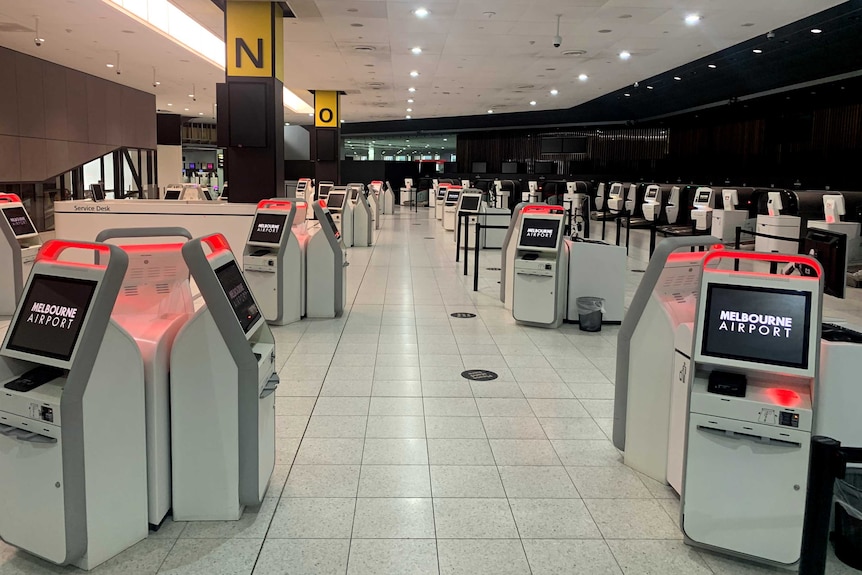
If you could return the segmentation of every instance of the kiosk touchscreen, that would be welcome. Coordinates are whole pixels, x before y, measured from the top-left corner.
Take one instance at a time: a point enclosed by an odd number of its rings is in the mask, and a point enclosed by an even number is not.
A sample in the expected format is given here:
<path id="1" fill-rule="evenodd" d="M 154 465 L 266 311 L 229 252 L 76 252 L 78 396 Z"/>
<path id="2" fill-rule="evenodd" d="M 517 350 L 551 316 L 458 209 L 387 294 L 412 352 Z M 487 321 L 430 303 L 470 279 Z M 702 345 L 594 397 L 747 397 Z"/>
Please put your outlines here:
<path id="1" fill-rule="evenodd" d="M 332 182 L 319 182 L 317 188 L 317 197 L 314 199 L 321 200 L 325 200 L 328 198 L 330 191 L 334 188 L 335 184 Z"/>
<path id="2" fill-rule="evenodd" d="M 346 299 L 346 270 L 348 263 L 340 232 L 325 202 L 318 201 L 311 205 L 319 224 L 311 231 L 306 250 L 306 266 L 307 270 L 306 285 L 306 298 L 307 318 L 333 318 L 342 315 Z"/>
<path id="3" fill-rule="evenodd" d="M 466 190 L 460 196 L 456 210 L 456 227 L 460 226 L 461 240 L 463 247 L 465 240 L 471 249 L 475 244 L 476 226 L 478 220 L 478 216 L 482 207 L 482 193 L 477 190 Z M 467 218 L 466 226 L 462 214 L 474 214 Z M 458 240 L 457 235 L 453 235 L 453 241 Z M 480 240 L 480 246 L 482 246 L 481 238 Z"/>
<path id="4" fill-rule="evenodd" d="M 352 247 L 354 244 L 354 210 L 353 205 L 349 200 L 348 191 L 343 188 L 333 188 L 326 201 L 328 210 L 340 233 L 341 239 L 345 247 Z"/>
<path id="5" fill-rule="evenodd" d="M 183 190 L 183 186 L 168 186 L 165 191 L 164 198 L 166 200 L 180 200 Z"/>
<path id="6" fill-rule="evenodd" d="M 568 268 L 568 256 L 563 239 L 564 214 L 562 209 L 550 206 L 544 207 L 528 207 L 524 207 L 514 265 L 513 316 L 516 321 L 529 325 L 555 328 L 562 324 L 566 311 Z"/>
<path id="7" fill-rule="evenodd" d="M 707 267 L 710 261 L 723 255 L 719 252 L 705 257 L 694 332 L 693 367 L 689 375 L 690 393 L 681 508 L 681 527 L 688 543 L 773 564 L 792 567 L 800 558 L 813 414 L 812 392 L 816 388 L 819 362 L 822 288 L 819 263 L 805 256 L 790 256 L 794 262 L 810 266 L 816 273 L 809 277 L 734 272 Z M 774 255 L 748 252 L 729 252 L 733 259 L 777 261 Z"/>
<path id="8" fill-rule="evenodd" d="M 175 339 L 171 359 L 171 426 L 173 501 L 174 520 L 237 520 L 246 506 L 256 506 L 262 503 L 275 462 L 275 391 L 280 381 L 276 373 L 274 338 L 224 236 L 215 234 L 183 244 L 182 255 L 205 303 L 184 326 Z"/>
<path id="9" fill-rule="evenodd" d="M 302 315 L 302 293 L 304 278 L 301 247 L 292 230 L 297 216 L 296 201 L 264 200 L 259 203 L 243 254 L 243 269 L 250 288 L 266 321 L 273 325 L 284 325 L 299 321 Z"/>
<path id="10" fill-rule="evenodd" d="M 457 208 L 462 191 L 460 187 L 450 186 L 447 190 L 443 207 L 442 222 L 444 231 L 454 231 L 455 229 L 457 217 Z"/>
<path id="11" fill-rule="evenodd" d="M 713 188 L 704 187 L 700 187 L 695 190 L 695 197 L 691 214 L 691 218 L 695 225 L 696 230 L 701 231 L 705 231 L 710 229 L 712 224 L 712 217 L 715 204 L 715 194 Z"/>
<path id="12" fill-rule="evenodd" d="M 5 270 L 0 276 L 0 316 L 9 316 L 13 314 L 34 261 L 41 246 L 41 239 L 19 197 L 14 194 L 0 194 L 0 226 L 3 238 L 0 248 L 0 269 Z"/>
<path id="13" fill-rule="evenodd" d="M 88 571 L 147 537 L 147 478 L 145 429 L 144 368 L 137 344 L 111 317 L 128 263 L 127 255 L 115 245 L 50 241 L 43 245 L 0 350 L 0 503 L 0 539 L 57 565 L 74 565 Z M 107 264 L 83 265 L 58 259 L 69 249 L 107 255 Z"/>

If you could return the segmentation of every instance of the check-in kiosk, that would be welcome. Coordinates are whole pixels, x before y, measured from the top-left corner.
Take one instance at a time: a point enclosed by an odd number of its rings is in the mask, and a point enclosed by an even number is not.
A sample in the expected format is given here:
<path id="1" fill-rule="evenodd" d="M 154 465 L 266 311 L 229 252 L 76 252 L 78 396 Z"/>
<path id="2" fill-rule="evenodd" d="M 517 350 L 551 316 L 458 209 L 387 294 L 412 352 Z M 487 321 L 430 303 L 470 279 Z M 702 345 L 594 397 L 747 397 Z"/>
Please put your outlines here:
<path id="1" fill-rule="evenodd" d="M 659 184 L 652 184 L 647 187 L 644 198 L 643 211 L 644 219 L 649 222 L 658 222 L 659 218 L 662 213 L 665 203 L 666 193 Z"/>
<path id="2" fill-rule="evenodd" d="M 373 218 L 372 209 L 365 194 L 360 190 L 353 188 L 351 190 L 351 200 L 353 212 L 353 245 L 357 247 L 367 247 L 372 244 L 373 224 Z"/>
<path id="3" fill-rule="evenodd" d="M 862 204 L 862 193 L 844 192 L 837 192 L 823 196 L 825 219 L 808 222 L 809 230 L 813 228 L 830 232 L 843 234 L 847 237 L 846 260 L 848 264 L 862 263 L 862 224 L 859 220 L 861 214 L 851 214 L 855 219 L 845 218 L 848 214 L 847 203 L 848 198 L 854 203 Z"/>
<path id="4" fill-rule="evenodd" d="M 726 188 L 721 190 L 722 209 L 714 209 L 712 217 L 711 234 L 726 244 L 735 241 L 737 227 L 751 231 L 754 229 L 754 222 L 749 209 L 754 190 L 753 188 L 736 188 L 730 189 Z"/>
<path id="5" fill-rule="evenodd" d="M 144 368 L 138 344 L 111 317 L 129 261 L 122 248 L 102 244 L 51 240 L 41 248 L 0 351 L 0 539 L 56 565 L 74 565 L 88 571 L 147 537 L 147 466 L 146 457 Z M 59 260 L 69 250 L 86 251 L 90 262 L 94 251 L 102 254 L 102 264 L 82 264 Z"/>
<path id="6" fill-rule="evenodd" d="M 625 198 L 628 185 L 618 182 L 611 184 L 608 194 L 607 202 L 608 210 L 614 212 L 618 212 L 622 211 L 625 205 Z"/>
<path id="7" fill-rule="evenodd" d="M 691 213 L 691 218 L 695 225 L 696 230 L 703 231 L 709 230 L 712 224 L 712 217 L 715 204 L 715 194 L 713 189 L 708 187 L 699 187 L 695 192 L 695 200 L 693 204 L 693 209 Z"/>
<path id="8" fill-rule="evenodd" d="M 409 205 L 414 201 L 418 201 L 418 196 L 414 198 L 417 192 L 413 189 L 414 183 L 412 178 L 404 178 L 404 186 L 400 190 L 400 205 L 404 206 Z"/>
<path id="9" fill-rule="evenodd" d="M 246 279 L 265 320 L 272 325 L 286 325 L 300 320 L 302 316 L 302 293 L 305 279 L 301 245 L 292 231 L 297 217 L 296 201 L 262 200 L 258 206 L 243 253 L 243 269 Z"/>
<path id="10" fill-rule="evenodd" d="M 394 214 L 395 196 L 391 184 L 387 181 L 385 185 L 385 189 L 383 197 L 382 210 L 384 214 Z"/>
<path id="11" fill-rule="evenodd" d="M 528 188 L 526 191 L 522 192 L 521 201 L 531 203 L 538 203 L 541 201 L 539 189 L 539 185 L 538 181 L 528 181 Z"/>
<path id="12" fill-rule="evenodd" d="M 340 233 L 325 202 L 318 201 L 311 205 L 319 224 L 310 231 L 306 249 L 306 316 L 310 318 L 332 318 L 340 316 L 343 312 L 346 299 L 346 269 L 348 264 Z"/>
<path id="13" fill-rule="evenodd" d="M 460 186 L 449 186 L 446 195 L 443 207 L 442 222 L 444 231 L 454 231 L 455 229 L 457 217 L 457 208 L 462 190 Z"/>
<path id="14" fill-rule="evenodd" d="M 695 322 L 685 458 L 685 468 L 681 498 L 681 527 L 688 543 L 755 560 L 789 567 L 799 561 L 809 466 L 809 452 L 813 420 L 813 392 L 817 385 L 819 363 L 822 285 L 819 264 L 811 257 L 789 256 L 817 272 L 809 277 L 745 273 L 709 268 L 709 262 L 723 255 L 719 252 L 705 256 Z M 729 252 L 732 258 L 774 261 L 776 256 L 748 252 Z"/>
<path id="15" fill-rule="evenodd" d="M 295 197 L 300 200 L 304 200 L 306 201 L 310 200 L 309 195 L 309 191 L 313 191 L 314 188 L 312 180 L 308 178 L 302 178 L 298 180 L 296 188 Z"/>
<path id="16" fill-rule="evenodd" d="M 182 255 L 205 303 L 177 334 L 171 356 L 171 429 L 173 500 L 173 518 L 178 521 L 207 520 L 238 520 L 246 506 L 258 506 L 263 500 L 275 463 L 275 392 L 279 382 L 276 372 L 274 338 L 224 236 L 215 234 L 183 244 Z"/>
<path id="17" fill-rule="evenodd" d="M 340 188 L 333 188 L 326 201 L 329 212 L 338 229 L 342 243 L 348 248 L 354 246 L 354 209 L 352 204 L 349 200 L 346 189 Z"/>
<path id="18" fill-rule="evenodd" d="M 461 241 L 463 247 L 465 240 L 471 249 L 475 246 L 476 227 L 478 220 L 479 214 L 483 205 L 482 198 L 482 194 L 479 190 L 467 189 L 460 196 L 456 208 L 456 227 L 460 225 Z M 466 227 L 465 224 L 463 214 L 472 214 L 467 219 Z M 453 235 L 453 241 L 457 240 L 457 236 Z M 480 239 L 480 247 L 482 247 L 481 237 Z"/>
<path id="19" fill-rule="evenodd" d="M 442 183 L 438 185 L 436 196 L 435 209 L 435 217 L 437 220 L 442 222 L 445 203 L 450 184 Z"/>
<path id="20" fill-rule="evenodd" d="M 527 207 L 523 211 L 520 232 L 514 263 L 513 308 L 513 318 L 520 323 L 533 326 L 555 328 L 562 324 L 566 311 L 568 268 L 568 256 L 563 238 L 564 214 L 562 208 L 552 206 L 540 207 Z"/>
<path id="21" fill-rule="evenodd" d="M 379 229 L 380 225 L 380 217 L 382 213 L 383 191 L 383 187 L 384 185 L 382 181 L 372 181 L 369 186 L 369 191 L 368 198 L 374 224 L 374 229 Z"/>
<path id="22" fill-rule="evenodd" d="M 584 231 L 589 238 L 590 200 L 587 190 L 586 182 L 566 182 L 566 190 L 563 196 L 562 203 L 567 215 L 566 229 L 569 235 L 578 235 Z"/>
<path id="23" fill-rule="evenodd" d="M 20 199 L 16 194 L 0 194 L 0 229 L 2 229 L 3 240 L 0 244 L 0 269 L 4 270 L 0 275 L 0 316 L 11 316 L 14 312 L 37 254 L 42 245 L 41 238 Z"/>
<path id="24" fill-rule="evenodd" d="M 120 292 L 115 303 L 112 318 L 117 324 L 128 332 L 138 345 L 144 365 L 148 517 L 149 525 L 156 528 L 161 524 L 171 507 L 170 370 L 170 358 L 175 337 L 194 312 L 189 273 L 181 252 L 182 243 L 136 244 L 121 246 L 129 261 Z M 191 238 L 191 234 L 183 228 L 133 228 L 104 230 L 95 237 L 97 242 L 126 238 Z"/>
<path id="25" fill-rule="evenodd" d="M 328 181 L 318 182 L 316 196 L 313 200 L 322 200 L 326 201 L 331 191 L 336 185 L 332 182 Z"/>
<path id="26" fill-rule="evenodd" d="M 799 245 L 798 241 L 809 221 L 825 219 L 823 197 L 830 194 L 824 191 L 811 191 L 769 190 L 767 193 L 766 214 L 758 213 L 756 220 L 756 230 L 760 235 L 755 238 L 755 252 L 773 252 L 793 254 L 798 253 Z"/>
<path id="27" fill-rule="evenodd" d="M 536 206 L 542 209 L 548 209 L 546 204 L 537 204 L 519 203 L 515 208 L 511 219 L 503 242 L 501 260 L 501 277 L 500 298 L 504 305 L 504 309 L 512 310 L 514 282 L 514 262 L 520 235 L 523 214 L 523 210 L 529 206 Z"/>

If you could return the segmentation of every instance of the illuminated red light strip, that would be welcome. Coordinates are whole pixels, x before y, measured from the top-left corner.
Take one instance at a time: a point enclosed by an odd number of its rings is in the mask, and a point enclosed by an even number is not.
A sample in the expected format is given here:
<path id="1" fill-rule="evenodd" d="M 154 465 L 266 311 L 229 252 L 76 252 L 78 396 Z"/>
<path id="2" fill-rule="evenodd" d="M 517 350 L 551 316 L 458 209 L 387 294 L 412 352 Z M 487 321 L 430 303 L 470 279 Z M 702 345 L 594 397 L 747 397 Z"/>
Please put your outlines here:
<path id="1" fill-rule="evenodd" d="M 22 203 L 21 199 L 17 194 L 11 193 L 0 193 L 0 202 L 15 203 Z"/>
<path id="2" fill-rule="evenodd" d="M 787 254 L 721 250 L 709 251 L 701 264 L 705 267 L 713 260 L 725 258 L 740 260 L 745 260 L 772 263 L 790 263 L 806 265 L 812 268 L 816 271 L 817 277 L 813 278 L 807 276 L 800 279 L 819 279 L 823 273 L 821 265 L 816 259 L 806 256 L 795 254 Z M 772 274 L 757 272 L 737 272 L 751 275 L 774 276 Z M 725 273 L 729 270 L 704 270 Z"/>
<path id="3" fill-rule="evenodd" d="M 549 205 L 545 206 L 535 205 L 529 205 L 522 208 L 522 214 L 532 213 L 555 214 L 562 214 L 564 209 L 560 208 L 562 207 Z"/>
<path id="4" fill-rule="evenodd" d="M 270 209 L 289 210 L 293 204 L 289 201 L 273 200 L 262 200 L 258 203 L 257 208 L 258 210 L 263 209 Z"/>
<path id="5" fill-rule="evenodd" d="M 209 246 L 212 251 L 207 257 L 211 258 L 225 251 L 230 251 L 230 246 L 224 235 L 220 233 L 217 233 L 201 238 L 201 241 Z"/>
<path id="6" fill-rule="evenodd" d="M 105 244 L 59 240 L 49 240 L 41 248 L 36 257 L 35 262 L 52 263 L 57 263 L 65 266 L 97 268 L 104 269 L 106 265 L 71 262 L 60 262 L 59 257 L 63 252 L 69 249 L 78 249 L 98 252 L 107 256 L 110 254 L 110 247 Z"/>
<path id="7" fill-rule="evenodd" d="M 172 252 L 181 250 L 181 249 L 184 244 L 180 243 L 173 243 L 169 244 L 135 244 L 118 246 L 125 251 L 130 252 Z"/>

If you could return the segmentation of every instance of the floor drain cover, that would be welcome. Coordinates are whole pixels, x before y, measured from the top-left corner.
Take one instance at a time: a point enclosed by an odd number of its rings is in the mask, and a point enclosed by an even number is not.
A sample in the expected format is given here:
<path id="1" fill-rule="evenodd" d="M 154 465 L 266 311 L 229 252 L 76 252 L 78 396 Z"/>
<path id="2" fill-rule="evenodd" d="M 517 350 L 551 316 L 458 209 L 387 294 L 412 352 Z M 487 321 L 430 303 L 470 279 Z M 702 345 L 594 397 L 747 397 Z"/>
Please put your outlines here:
<path id="1" fill-rule="evenodd" d="M 487 267 L 486 270 L 489 271 L 501 271 L 501 268 L 497 267 Z"/>
<path id="2" fill-rule="evenodd" d="M 645 270 L 643 269 L 633 269 L 632 272 L 637 273 L 645 273 Z"/>
<path id="3" fill-rule="evenodd" d="M 486 370 L 466 370 L 461 373 L 461 376 L 466 379 L 473 381 L 491 381 L 497 379 L 498 375 L 494 372 Z"/>
<path id="4" fill-rule="evenodd" d="M 466 319 L 467 318 L 475 318 L 476 314 L 471 313 L 467 312 L 456 312 L 450 314 L 451 317 L 456 318 Z"/>

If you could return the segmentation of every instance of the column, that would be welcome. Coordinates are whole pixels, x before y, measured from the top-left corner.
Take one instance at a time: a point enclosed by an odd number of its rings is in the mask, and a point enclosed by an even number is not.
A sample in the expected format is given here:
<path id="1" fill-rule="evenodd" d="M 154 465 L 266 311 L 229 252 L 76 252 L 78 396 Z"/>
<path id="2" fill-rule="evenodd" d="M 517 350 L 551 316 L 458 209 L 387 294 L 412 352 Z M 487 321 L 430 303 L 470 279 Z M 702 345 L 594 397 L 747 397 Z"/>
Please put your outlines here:
<path id="1" fill-rule="evenodd" d="M 319 91 L 314 91 L 315 103 L 315 121 L 310 140 L 311 152 L 310 156 L 315 165 L 315 175 L 316 181 L 331 181 L 340 185 L 340 99 L 341 93 L 337 91 Z"/>

